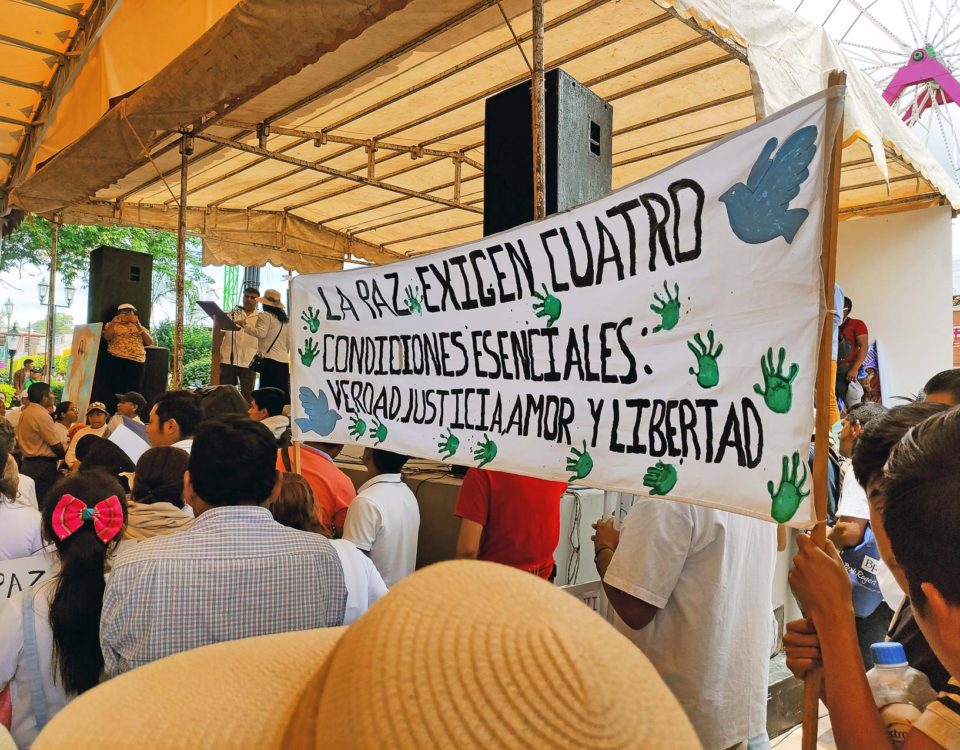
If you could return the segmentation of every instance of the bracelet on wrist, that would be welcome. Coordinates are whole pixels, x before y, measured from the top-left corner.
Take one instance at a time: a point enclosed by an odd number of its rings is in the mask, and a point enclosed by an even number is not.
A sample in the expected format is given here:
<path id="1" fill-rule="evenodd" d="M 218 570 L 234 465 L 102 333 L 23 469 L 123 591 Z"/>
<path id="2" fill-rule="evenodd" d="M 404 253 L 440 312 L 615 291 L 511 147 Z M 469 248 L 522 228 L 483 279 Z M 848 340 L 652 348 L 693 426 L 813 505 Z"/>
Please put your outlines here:
<path id="1" fill-rule="evenodd" d="M 608 545 L 602 544 L 597 546 L 595 550 L 594 561 L 596 562 L 601 554 L 604 550 L 608 550 L 612 553 L 614 553 L 614 549 Z"/>

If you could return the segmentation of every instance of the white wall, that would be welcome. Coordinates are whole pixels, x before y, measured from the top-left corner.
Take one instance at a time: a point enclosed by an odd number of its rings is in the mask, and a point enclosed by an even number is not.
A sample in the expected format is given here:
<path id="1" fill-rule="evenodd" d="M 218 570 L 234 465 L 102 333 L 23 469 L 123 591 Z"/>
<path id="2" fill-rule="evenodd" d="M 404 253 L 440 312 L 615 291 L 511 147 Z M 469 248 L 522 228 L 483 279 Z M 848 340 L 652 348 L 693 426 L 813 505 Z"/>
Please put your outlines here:
<path id="1" fill-rule="evenodd" d="M 868 326 L 871 342 L 876 339 L 886 366 L 881 385 L 885 403 L 895 396 L 908 396 L 919 391 L 930 376 L 952 366 L 952 245 L 951 212 L 947 206 L 899 213 L 887 216 L 848 220 L 840 223 L 838 243 L 837 281 L 854 303 L 852 316 L 864 320 Z"/>

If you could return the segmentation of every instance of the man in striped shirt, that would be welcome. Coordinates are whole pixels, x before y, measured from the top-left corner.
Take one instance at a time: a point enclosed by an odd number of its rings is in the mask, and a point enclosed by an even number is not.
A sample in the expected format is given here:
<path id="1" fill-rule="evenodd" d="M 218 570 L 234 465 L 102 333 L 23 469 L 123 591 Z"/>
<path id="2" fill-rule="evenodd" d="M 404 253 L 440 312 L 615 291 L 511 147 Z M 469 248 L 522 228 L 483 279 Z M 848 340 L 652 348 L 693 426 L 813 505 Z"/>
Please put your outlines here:
<path id="1" fill-rule="evenodd" d="M 142 541 L 116 559 L 105 591 L 100 633 L 106 673 L 112 676 L 184 650 L 229 640 L 352 623 L 387 590 L 372 561 L 350 543 L 288 528 L 275 522 L 265 505 L 280 491 L 281 479 L 275 468 L 277 442 L 267 428 L 245 417 L 232 416 L 204 422 L 196 432 L 188 470 L 184 476 L 184 500 L 191 505 L 198 520 L 187 530 Z"/>

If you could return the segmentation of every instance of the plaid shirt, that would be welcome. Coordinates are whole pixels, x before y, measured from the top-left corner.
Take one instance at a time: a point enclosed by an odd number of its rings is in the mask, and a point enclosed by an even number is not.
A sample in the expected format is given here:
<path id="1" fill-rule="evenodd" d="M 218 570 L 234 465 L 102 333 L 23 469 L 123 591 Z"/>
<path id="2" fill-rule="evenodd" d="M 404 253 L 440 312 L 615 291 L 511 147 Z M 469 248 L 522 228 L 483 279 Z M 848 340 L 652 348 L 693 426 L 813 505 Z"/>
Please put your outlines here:
<path id="1" fill-rule="evenodd" d="M 219 642 L 275 633 L 342 625 L 347 595 L 343 569 L 335 550 L 323 536 L 287 528 L 274 521 L 268 509 L 254 506 L 217 507 L 203 513 L 189 530 L 147 540 L 117 557 L 107 583 L 101 620 L 101 641 L 107 674 L 112 676 L 178 652 Z"/>

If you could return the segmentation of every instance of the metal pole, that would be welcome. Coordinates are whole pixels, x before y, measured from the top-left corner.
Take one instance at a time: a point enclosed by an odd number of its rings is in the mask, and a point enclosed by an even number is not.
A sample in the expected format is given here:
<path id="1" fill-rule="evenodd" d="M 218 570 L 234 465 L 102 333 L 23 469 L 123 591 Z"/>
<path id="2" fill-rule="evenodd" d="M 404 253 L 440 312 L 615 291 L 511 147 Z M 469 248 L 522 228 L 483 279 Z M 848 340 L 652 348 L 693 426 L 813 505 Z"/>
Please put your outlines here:
<path id="1" fill-rule="evenodd" d="M 532 0 L 532 22 L 533 68 L 531 87 L 532 119 L 533 165 L 534 219 L 543 219 L 546 215 L 546 194 L 545 137 L 545 89 L 544 66 L 544 0 Z"/>
<path id="2" fill-rule="evenodd" d="M 188 159 L 193 154 L 193 139 L 184 133 L 180 143 L 181 164 L 180 169 L 180 189 L 177 243 L 176 286 L 175 284 L 176 304 L 176 313 L 174 330 L 172 388 L 179 390 L 182 386 L 183 364 L 183 342 L 185 311 L 186 234 L 187 184 Z"/>
<path id="3" fill-rule="evenodd" d="M 55 299 L 57 264 L 58 243 L 60 227 L 62 223 L 62 213 L 56 212 L 52 226 L 49 274 L 49 291 L 47 315 L 46 348 L 45 364 L 43 370 L 43 378 L 45 382 L 51 383 L 54 370 L 55 324 Z"/>

